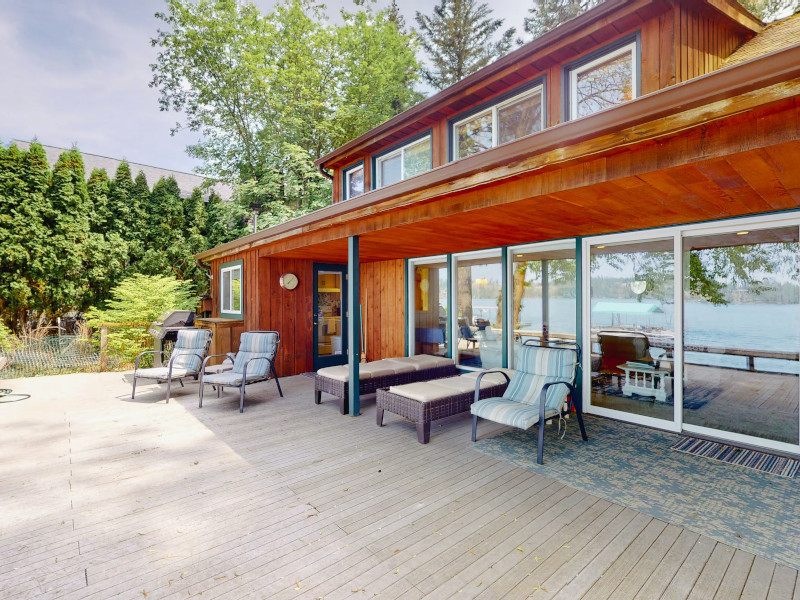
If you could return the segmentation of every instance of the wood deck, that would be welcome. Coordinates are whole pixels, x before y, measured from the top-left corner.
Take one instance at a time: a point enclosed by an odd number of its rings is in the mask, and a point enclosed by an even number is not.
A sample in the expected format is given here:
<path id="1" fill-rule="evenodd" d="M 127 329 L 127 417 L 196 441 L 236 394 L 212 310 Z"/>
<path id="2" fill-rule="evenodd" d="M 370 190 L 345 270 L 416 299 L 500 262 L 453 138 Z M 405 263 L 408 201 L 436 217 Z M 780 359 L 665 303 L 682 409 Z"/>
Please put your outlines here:
<path id="1" fill-rule="evenodd" d="M 122 374 L 108 373 L 0 382 L 0 386 L 34 394 L 29 401 L 0 405 L 4 450 L 0 465 L 0 598 L 132 599 L 213 598 L 406 598 L 721 599 L 800 600 L 797 572 L 490 457 L 471 448 L 468 417 L 434 424 L 430 445 L 418 445 L 413 426 L 387 413 L 383 429 L 375 427 L 374 404 L 367 399 L 362 417 L 339 416 L 335 402 L 313 405 L 312 380 L 299 376 L 282 380 L 285 397 L 279 400 L 273 384 L 252 386 L 242 415 L 235 394 L 206 400 L 203 410 L 196 407 L 196 384 L 189 384 L 166 406 L 160 389 L 145 387 L 135 403 L 128 400 L 129 384 Z M 489 435 L 492 425 L 482 423 L 478 435 Z"/>

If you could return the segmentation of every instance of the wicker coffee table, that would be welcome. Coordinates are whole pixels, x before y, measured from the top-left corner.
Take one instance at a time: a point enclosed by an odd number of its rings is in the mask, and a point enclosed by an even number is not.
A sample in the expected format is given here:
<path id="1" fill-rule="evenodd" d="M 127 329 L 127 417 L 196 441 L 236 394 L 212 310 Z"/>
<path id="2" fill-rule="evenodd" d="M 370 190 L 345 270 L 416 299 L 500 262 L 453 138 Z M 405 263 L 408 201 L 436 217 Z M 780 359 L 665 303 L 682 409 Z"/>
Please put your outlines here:
<path id="1" fill-rule="evenodd" d="M 450 381 L 468 379 L 472 382 L 472 389 L 461 392 L 455 391 L 451 395 L 425 400 L 409 397 L 400 393 L 405 388 L 415 387 L 420 390 L 421 383 L 390 388 L 377 389 L 376 404 L 377 409 L 376 420 L 378 426 L 383 426 L 384 411 L 388 411 L 408 419 L 416 424 L 417 434 L 419 443 L 426 444 L 430 441 L 430 430 L 431 422 L 469 411 L 471 405 L 475 400 L 475 377 L 458 376 L 426 382 L 430 386 L 440 386 Z M 496 384 L 494 380 L 481 388 L 479 399 L 501 397 L 509 383 L 500 376 L 504 381 Z"/>

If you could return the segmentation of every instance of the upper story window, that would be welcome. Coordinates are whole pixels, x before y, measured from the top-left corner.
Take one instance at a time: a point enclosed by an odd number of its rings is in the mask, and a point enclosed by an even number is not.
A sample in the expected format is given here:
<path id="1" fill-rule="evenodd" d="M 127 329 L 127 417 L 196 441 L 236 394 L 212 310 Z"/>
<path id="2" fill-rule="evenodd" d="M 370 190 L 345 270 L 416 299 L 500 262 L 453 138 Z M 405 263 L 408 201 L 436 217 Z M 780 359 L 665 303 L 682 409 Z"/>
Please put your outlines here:
<path id="1" fill-rule="evenodd" d="M 220 271 L 220 313 L 222 317 L 230 317 L 234 318 L 242 315 L 242 268 L 243 262 L 240 260 L 228 263 L 224 263 Z"/>
<path id="2" fill-rule="evenodd" d="M 588 60 L 567 69 L 569 76 L 569 118 L 574 119 L 593 114 L 602 110 L 631 100 L 639 95 L 639 69 L 638 46 L 636 40 L 612 50 L 590 56 Z"/>
<path id="3" fill-rule="evenodd" d="M 350 167 L 343 171 L 343 199 L 345 200 L 357 197 L 363 194 L 365 190 L 364 182 L 364 163 L 362 161 Z"/>
<path id="4" fill-rule="evenodd" d="M 426 136 L 375 158 L 376 188 L 381 188 L 428 171 L 432 168 L 432 156 L 431 135 Z"/>
<path id="5" fill-rule="evenodd" d="M 452 129 L 453 160 L 457 160 L 542 130 L 544 126 L 543 95 L 543 85 L 538 85 L 533 88 L 506 100 L 474 113 L 465 118 L 454 123 Z"/>

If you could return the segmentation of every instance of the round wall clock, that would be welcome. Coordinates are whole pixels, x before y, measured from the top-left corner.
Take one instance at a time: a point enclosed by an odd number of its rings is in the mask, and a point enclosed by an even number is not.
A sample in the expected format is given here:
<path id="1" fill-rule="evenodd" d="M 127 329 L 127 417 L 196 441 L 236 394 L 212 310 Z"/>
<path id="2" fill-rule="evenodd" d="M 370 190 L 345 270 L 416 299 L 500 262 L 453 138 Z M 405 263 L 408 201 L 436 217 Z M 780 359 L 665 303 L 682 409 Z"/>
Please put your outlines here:
<path id="1" fill-rule="evenodd" d="M 299 282 L 296 275 L 292 273 L 284 273 L 280 278 L 279 282 L 282 287 L 287 290 L 292 290 L 296 288 Z"/>

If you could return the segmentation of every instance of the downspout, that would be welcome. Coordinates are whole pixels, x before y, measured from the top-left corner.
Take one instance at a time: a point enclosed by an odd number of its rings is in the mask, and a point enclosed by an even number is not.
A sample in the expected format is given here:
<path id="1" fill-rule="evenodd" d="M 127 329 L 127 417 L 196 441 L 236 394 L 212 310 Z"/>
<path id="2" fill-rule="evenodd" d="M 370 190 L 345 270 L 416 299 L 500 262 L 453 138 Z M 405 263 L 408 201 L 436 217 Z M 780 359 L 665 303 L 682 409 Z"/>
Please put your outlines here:
<path id="1" fill-rule="evenodd" d="M 213 279 L 213 275 L 211 273 L 211 265 L 204 262 L 200 259 L 195 260 L 197 267 L 205 271 L 208 279 L 211 280 Z"/>
<path id="2" fill-rule="evenodd" d="M 334 176 L 327 172 L 324 168 L 322 164 L 318 164 L 318 169 L 321 174 L 327 178 L 332 181 L 334 180 Z"/>

